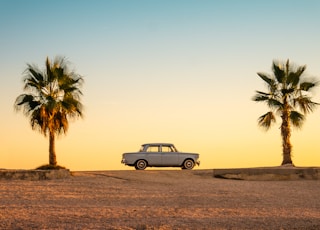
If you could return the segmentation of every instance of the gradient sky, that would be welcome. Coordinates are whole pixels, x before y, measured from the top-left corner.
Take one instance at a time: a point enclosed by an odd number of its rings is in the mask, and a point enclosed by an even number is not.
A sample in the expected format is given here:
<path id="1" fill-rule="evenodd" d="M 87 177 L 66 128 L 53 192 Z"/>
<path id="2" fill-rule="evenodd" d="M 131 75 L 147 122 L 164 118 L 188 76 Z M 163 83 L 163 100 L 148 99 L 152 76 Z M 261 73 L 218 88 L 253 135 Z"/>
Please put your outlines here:
<path id="1" fill-rule="evenodd" d="M 122 152 L 137 151 L 141 144 L 149 142 L 172 142 L 181 151 L 200 152 L 201 169 L 239 167 L 278 166 L 282 160 L 282 154 L 279 123 L 266 133 L 257 126 L 257 118 L 268 110 L 267 106 L 252 101 L 255 90 L 266 90 L 257 72 L 271 72 L 272 61 L 289 59 L 299 65 L 307 65 L 307 75 L 320 78 L 320 0 L 288 0 L 248 1 L 227 0 L 221 1 L 207 0 L 67 0 L 46 1 L 0 0 L 0 102 L 1 108 L 0 131 L 0 168 L 29 169 L 48 163 L 48 139 L 32 129 L 27 118 L 21 113 L 16 113 L 13 108 L 15 98 L 22 93 L 22 76 L 28 62 L 43 68 L 47 56 L 52 59 L 58 55 L 67 57 L 73 69 L 85 78 L 82 101 L 85 106 L 84 119 L 71 122 L 69 132 L 56 140 L 57 163 L 73 170 L 100 170 L 133 169 L 120 163 Z M 293 162 L 298 166 L 320 166 L 320 112 L 318 108 L 313 114 L 309 115 L 302 129 L 292 131 Z M 314 94 L 314 100 L 320 103 L 320 87 Z"/>

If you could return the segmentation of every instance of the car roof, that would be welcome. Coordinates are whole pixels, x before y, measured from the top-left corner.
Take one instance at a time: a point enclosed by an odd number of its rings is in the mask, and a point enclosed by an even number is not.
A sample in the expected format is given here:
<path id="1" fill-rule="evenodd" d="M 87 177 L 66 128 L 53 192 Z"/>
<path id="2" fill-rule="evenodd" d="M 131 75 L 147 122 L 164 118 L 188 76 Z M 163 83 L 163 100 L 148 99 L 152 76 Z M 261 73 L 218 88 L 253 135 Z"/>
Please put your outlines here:
<path id="1" fill-rule="evenodd" d="M 142 146 L 151 145 L 171 145 L 171 146 L 174 144 L 170 143 L 145 143 L 147 144 L 143 144 Z"/>

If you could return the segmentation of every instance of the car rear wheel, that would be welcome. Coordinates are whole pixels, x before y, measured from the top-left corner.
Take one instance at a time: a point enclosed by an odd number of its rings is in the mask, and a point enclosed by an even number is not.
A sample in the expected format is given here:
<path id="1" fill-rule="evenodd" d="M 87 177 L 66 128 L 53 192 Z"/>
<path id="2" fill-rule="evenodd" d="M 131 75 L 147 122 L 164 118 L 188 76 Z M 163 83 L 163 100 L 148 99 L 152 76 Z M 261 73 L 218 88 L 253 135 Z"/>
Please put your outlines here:
<path id="1" fill-rule="evenodd" d="M 135 164 L 135 169 L 138 170 L 144 170 L 147 166 L 147 162 L 144 160 L 138 160 Z"/>
<path id="2" fill-rule="evenodd" d="M 195 164 L 193 160 L 189 159 L 185 160 L 183 164 L 182 169 L 186 169 L 190 170 L 194 168 Z"/>

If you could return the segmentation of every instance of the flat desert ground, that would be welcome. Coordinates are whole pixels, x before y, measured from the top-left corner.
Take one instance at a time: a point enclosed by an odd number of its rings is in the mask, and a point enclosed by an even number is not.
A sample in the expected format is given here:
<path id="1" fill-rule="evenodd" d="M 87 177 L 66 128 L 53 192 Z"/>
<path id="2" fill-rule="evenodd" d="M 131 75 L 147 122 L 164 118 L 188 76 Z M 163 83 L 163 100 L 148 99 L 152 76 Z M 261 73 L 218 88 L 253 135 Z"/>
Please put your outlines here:
<path id="1" fill-rule="evenodd" d="M 125 170 L 123 171 L 106 171 L 72 172 L 73 176 L 67 179 L 33 181 L 23 180 L 0 180 L 0 229 L 163 229 L 320 229 L 320 180 L 270 181 L 251 181 L 218 179 L 212 177 L 212 170 L 147 170 L 143 171 Z"/>

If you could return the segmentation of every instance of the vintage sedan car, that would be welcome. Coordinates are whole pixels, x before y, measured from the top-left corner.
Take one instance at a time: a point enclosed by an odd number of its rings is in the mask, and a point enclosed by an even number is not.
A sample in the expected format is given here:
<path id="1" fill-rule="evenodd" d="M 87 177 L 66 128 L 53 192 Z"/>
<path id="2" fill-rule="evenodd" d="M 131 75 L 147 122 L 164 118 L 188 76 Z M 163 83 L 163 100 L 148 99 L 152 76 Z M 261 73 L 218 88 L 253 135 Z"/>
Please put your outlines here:
<path id="1" fill-rule="evenodd" d="M 199 153 L 194 153 L 180 152 L 176 149 L 174 145 L 169 143 L 150 143 L 146 144 L 143 144 L 138 152 L 122 153 L 122 159 L 121 163 L 130 166 L 134 166 L 138 170 L 143 170 L 147 167 L 180 167 L 183 169 L 192 169 L 196 164 L 200 165 L 199 157 Z"/>

